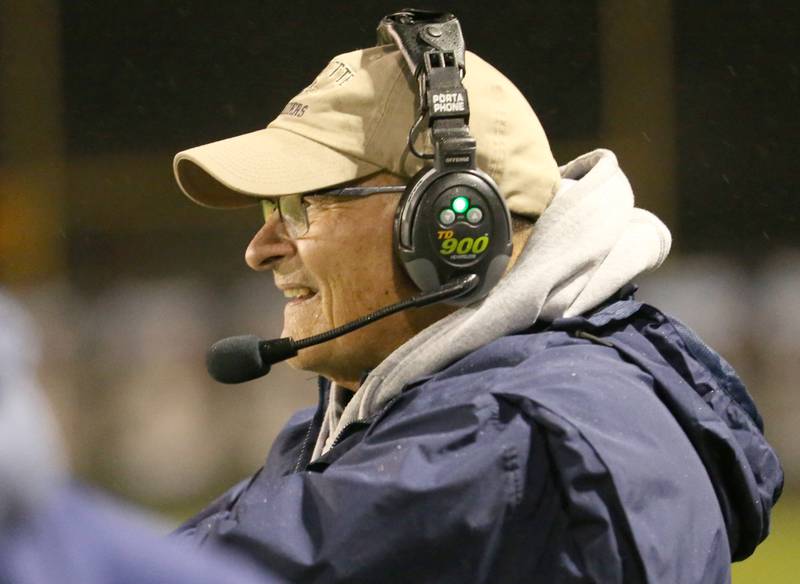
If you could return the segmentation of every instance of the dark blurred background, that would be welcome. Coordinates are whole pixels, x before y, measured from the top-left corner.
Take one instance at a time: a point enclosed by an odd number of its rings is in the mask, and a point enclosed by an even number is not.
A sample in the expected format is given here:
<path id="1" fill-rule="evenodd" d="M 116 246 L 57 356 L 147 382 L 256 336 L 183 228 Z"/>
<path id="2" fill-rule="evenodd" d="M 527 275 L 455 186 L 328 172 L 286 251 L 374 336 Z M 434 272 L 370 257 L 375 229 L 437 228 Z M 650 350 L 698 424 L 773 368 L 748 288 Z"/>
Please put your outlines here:
<path id="1" fill-rule="evenodd" d="M 21 297 L 39 321 L 47 355 L 41 376 L 55 404 L 77 473 L 126 497 L 181 517 L 210 495 L 257 467 L 289 411 L 315 400 L 313 376 L 278 367 L 267 379 L 234 390 L 213 385 L 204 375 L 203 354 L 211 340 L 248 331 L 269 337 L 279 333 L 283 301 L 273 293 L 270 277 L 247 274 L 242 251 L 260 221 L 254 211 L 212 212 L 193 205 L 179 193 L 171 173 L 171 158 L 178 150 L 263 127 L 338 53 L 374 44 L 374 29 L 381 16 L 403 6 L 383 1 L 320 2 L 235 0 L 230 2 L 0 0 L 0 282 Z M 547 1 L 511 3 L 443 2 L 419 6 L 452 10 L 459 16 L 468 45 L 513 80 L 537 110 L 560 163 L 600 145 L 615 150 L 636 191 L 638 204 L 662 216 L 675 237 L 672 256 L 661 270 L 643 279 L 640 297 L 673 312 L 694 327 L 742 372 L 766 417 L 768 437 L 779 447 L 787 472 L 787 495 L 776 512 L 775 537 L 736 572 L 736 581 L 784 581 L 800 543 L 800 508 L 795 499 L 800 480 L 800 446 L 792 433 L 800 418 L 800 230 L 796 197 L 800 88 L 800 5 L 796 2 L 599 1 Z"/>

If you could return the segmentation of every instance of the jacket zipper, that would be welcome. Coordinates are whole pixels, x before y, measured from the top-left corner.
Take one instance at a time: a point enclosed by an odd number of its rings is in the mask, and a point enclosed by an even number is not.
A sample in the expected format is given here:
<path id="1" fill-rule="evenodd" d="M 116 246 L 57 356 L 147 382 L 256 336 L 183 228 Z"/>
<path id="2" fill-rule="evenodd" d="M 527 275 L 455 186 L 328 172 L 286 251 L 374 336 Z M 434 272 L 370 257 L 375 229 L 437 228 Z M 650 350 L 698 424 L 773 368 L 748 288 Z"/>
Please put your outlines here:
<path id="1" fill-rule="evenodd" d="M 314 427 L 314 423 L 319 413 L 319 408 L 322 406 L 318 406 L 318 410 L 312 417 L 307 428 L 296 464 L 293 472 L 296 473 L 300 470 L 302 463 L 310 441 L 310 437 Z M 320 375 L 318 378 L 318 390 L 321 397 L 323 388 L 323 379 Z M 320 398 L 320 404 L 323 402 Z"/>
<path id="2" fill-rule="evenodd" d="M 348 430 L 352 427 L 361 424 L 366 424 L 368 425 L 387 410 L 391 405 L 395 401 L 402 395 L 402 392 L 389 400 L 379 411 L 368 418 L 363 419 L 359 419 L 349 423 L 339 432 L 328 450 L 328 452 L 332 451 L 335 446 L 346 436 Z"/>
<path id="3" fill-rule="evenodd" d="M 335 439 L 328 450 L 329 453 L 346 435 L 348 430 L 353 427 L 357 425 L 365 424 L 369 425 L 369 420 L 374 418 L 375 416 L 371 418 L 363 419 L 356 420 L 347 424 L 337 435 Z"/>

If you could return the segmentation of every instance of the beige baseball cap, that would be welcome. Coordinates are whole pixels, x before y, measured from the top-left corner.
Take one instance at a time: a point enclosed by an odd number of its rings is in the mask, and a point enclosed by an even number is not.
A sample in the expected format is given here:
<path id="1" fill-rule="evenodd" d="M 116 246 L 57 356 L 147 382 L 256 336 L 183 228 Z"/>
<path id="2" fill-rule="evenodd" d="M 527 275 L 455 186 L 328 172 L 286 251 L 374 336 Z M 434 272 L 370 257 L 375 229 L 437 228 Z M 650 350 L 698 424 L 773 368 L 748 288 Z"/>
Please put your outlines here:
<path id="1" fill-rule="evenodd" d="M 342 54 L 333 58 L 312 83 L 289 102 L 280 114 L 264 129 L 185 150 L 174 156 L 174 173 L 182 191 L 199 204 L 216 208 L 242 207 L 256 203 L 254 198 L 311 192 L 358 179 L 384 169 L 404 177 L 411 177 L 424 163 L 409 152 L 407 135 L 418 114 L 416 84 L 395 45 L 385 45 Z M 560 177 L 543 128 L 526 99 L 504 75 L 472 52 L 467 52 L 465 81 L 471 113 L 469 125 L 478 147 L 478 166 L 494 178 L 513 212 L 536 218 L 545 209 L 557 189 Z M 429 132 L 420 132 L 416 145 L 419 150 L 432 151 Z"/>

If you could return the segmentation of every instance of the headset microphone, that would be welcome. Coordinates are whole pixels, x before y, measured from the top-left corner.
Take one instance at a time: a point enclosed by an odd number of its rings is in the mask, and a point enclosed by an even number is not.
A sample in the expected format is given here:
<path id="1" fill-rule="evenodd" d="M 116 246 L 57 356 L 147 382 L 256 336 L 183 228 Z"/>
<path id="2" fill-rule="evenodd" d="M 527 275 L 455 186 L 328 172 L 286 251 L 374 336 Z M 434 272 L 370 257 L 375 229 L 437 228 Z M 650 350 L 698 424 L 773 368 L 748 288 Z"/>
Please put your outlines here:
<path id="1" fill-rule="evenodd" d="M 472 273 L 458 278 L 433 291 L 420 294 L 400 302 L 382 308 L 351 322 L 326 332 L 296 341 L 289 337 L 270 340 L 264 340 L 252 335 L 230 337 L 214 343 L 208 352 L 206 362 L 208 371 L 212 378 L 222 383 L 234 384 L 252 380 L 264 376 L 269 372 L 272 365 L 295 356 L 299 350 L 334 339 L 383 318 L 405 309 L 425 306 L 446 300 L 450 300 L 469 293 L 479 285 L 479 278 Z"/>

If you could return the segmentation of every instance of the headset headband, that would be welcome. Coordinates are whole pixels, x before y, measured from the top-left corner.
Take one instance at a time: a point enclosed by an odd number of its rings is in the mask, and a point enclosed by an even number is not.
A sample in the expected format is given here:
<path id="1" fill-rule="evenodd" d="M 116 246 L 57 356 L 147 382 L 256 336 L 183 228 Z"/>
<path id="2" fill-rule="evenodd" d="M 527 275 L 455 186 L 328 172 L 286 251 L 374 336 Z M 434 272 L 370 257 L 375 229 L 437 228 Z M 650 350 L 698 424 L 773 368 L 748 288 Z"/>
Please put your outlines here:
<path id="1" fill-rule="evenodd" d="M 469 131 L 469 108 L 467 94 L 461 80 L 465 72 L 465 45 L 459 21 L 449 13 L 407 9 L 382 18 L 377 31 L 379 43 L 394 43 L 399 49 L 411 71 L 418 81 L 420 105 L 419 117 L 409 132 L 409 146 L 412 153 L 421 158 L 434 159 L 434 167 L 440 170 L 451 169 L 476 169 L 476 144 Z M 417 153 L 414 144 L 419 126 L 427 113 L 435 151 L 433 155 Z"/>
<path id="2" fill-rule="evenodd" d="M 433 50 L 444 52 L 453 52 L 458 66 L 463 72 L 465 65 L 464 53 L 465 49 L 464 41 L 459 22 L 452 13 L 410 9 L 405 9 L 399 12 L 385 16 L 380 22 L 377 30 L 378 44 L 397 44 L 412 73 L 416 76 L 423 59 L 424 53 Z"/>
<path id="3" fill-rule="evenodd" d="M 459 22 L 452 14 L 407 9 L 383 18 L 378 27 L 378 43 L 397 45 L 418 85 L 418 116 L 408 134 L 408 146 L 411 153 L 420 158 L 433 161 L 433 165 L 425 164 L 409 182 L 397 208 L 394 229 L 394 240 L 397 256 L 414 283 L 423 291 L 431 291 L 465 276 L 476 277 L 478 283 L 470 293 L 447 301 L 452 304 L 468 304 L 487 294 L 503 275 L 512 251 L 510 216 L 507 206 L 492 178 L 477 167 L 476 142 L 469 130 L 470 109 L 462 79 L 465 73 L 465 46 Z M 415 137 L 426 115 L 434 149 L 434 154 L 421 154 L 415 148 Z"/>

